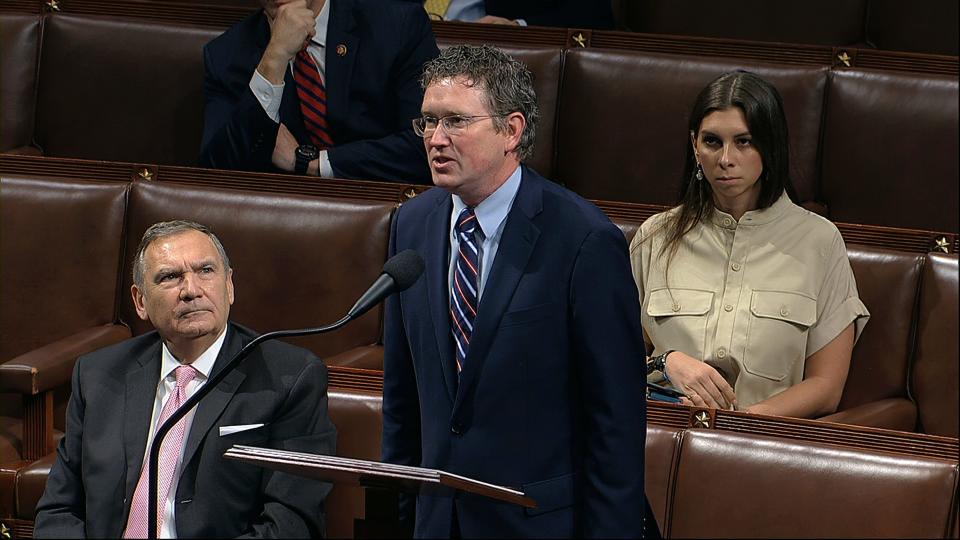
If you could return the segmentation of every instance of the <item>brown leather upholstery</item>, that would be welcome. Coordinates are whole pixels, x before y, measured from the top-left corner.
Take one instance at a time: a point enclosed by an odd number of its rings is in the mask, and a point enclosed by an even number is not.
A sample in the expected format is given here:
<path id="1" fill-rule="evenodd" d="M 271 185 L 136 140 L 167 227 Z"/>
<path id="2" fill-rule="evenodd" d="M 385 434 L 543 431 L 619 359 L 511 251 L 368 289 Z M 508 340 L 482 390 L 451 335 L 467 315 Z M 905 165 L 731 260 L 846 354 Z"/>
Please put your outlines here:
<path id="1" fill-rule="evenodd" d="M 911 457 L 749 434 L 694 429 L 685 431 L 681 444 L 668 535 L 674 538 L 811 538 L 944 537 L 952 524 L 958 481 L 957 463 L 930 458 Z"/>
<path id="2" fill-rule="evenodd" d="M 863 24 L 868 0 L 847 0 L 840 2 L 829 0 L 808 0 L 801 2 L 771 2 L 763 0 L 749 0 L 732 3 L 701 2 L 696 0 L 631 0 L 626 3 L 626 26 L 635 32 L 705 36 L 736 39 L 845 46 L 863 41 Z"/>
<path id="3" fill-rule="evenodd" d="M 144 231 L 155 222 L 173 219 L 191 219 L 209 226 L 219 237 L 231 259 L 237 293 L 230 319 L 260 331 L 316 327 L 339 320 L 380 273 L 386 259 L 390 216 L 395 205 L 386 203 L 364 202 L 204 188 L 137 181 L 131 190 L 121 295 L 121 320 L 130 324 L 135 335 L 149 331 L 153 327 L 137 318 L 130 297 L 130 262 Z M 323 356 L 378 343 L 380 336 L 380 308 L 376 308 L 336 332 L 290 340 Z"/>
<path id="4" fill-rule="evenodd" d="M 870 0 L 866 28 L 867 40 L 879 49 L 950 55 L 958 56 L 958 19 L 960 3 L 953 0 L 916 0 L 909 2 L 898 0 Z"/>
<path id="5" fill-rule="evenodd" d="M 331 420 L 337 428 L 337 456 L 378 461 L 380 457 L 382 422 L 382 398 L 380 394 L 355 390 L 329 390 L 328 395 Z M 364 517 L 364 493 L 360 487 L 334 486 L 326 501 L 327 523 L 327 536 L 334 538 L 353 537 L 354 519 Z"/>
<path id="6" fill-rule="evenodd" d="M 645 491 L 661 532 L 664 532 L 668 517 L 667 512 L 672 495 L 674 477 L 673 473 L 679 459 L 679 446 L 683 431 L 676 428 L 648 424 L 646 435 L 645 458 Z"/>
<path id="7" fill-rule="evenodd" d="M 0 152 L 30 145 L 33 128 L 34 104 L 34 95 L 36 87 L 36 58 L 38 53 L 40 29 L 39 18 L 34 15 L 11 13 L 0 13 L 0 93 L 0 109 L 3 119 L 0 123 Z"/>
<path id="8" fill-rule="evenodd" d="M 753 64 L 718 58 L 703 59 L 685 56 L 591 49 L 569 50 L 566 56 L 559 107 L 557 179 L 587 198 L 662 204 L 675 204 L 680 184 L 684 155 L 690 137 L 686 128 L 690 111 L 697 94 L 710 80 L 729 70 L 743 68 L 753 71 L 773 82 L 782 94 L 790 128 L 791 160 L 794 180 L 801 202 L 818 199 L 817 153 L 823 98 L 827 72 L 824 67 L 800 67 Z"/>
<path id="9" fill-rule="evenodd" d="M 33 462 L 21 471 L 17 483 L 17 502 L 16 517 L 20 519 L 34 520 L 36 505 L 43 493 L 49 473 L 56 459 L 56 453 L 51 453 Z"/>
<path id="10" fill-rule="evenodd" d="M 830 217 L 836 221 L 949 231 L 960 230 L 958 203 L 960 199 L 960 168 L 957 161 L 958 133 L 958 78 L 931 75 L 923 77 L 861 69 L 857 70 L 838 70 L 831 73 L 827 96 L 822 148 L 822 193 L 830 208 Z"/>
<path id="11" fill-rule="evenodd" d="M 848 245 L 848 254 L 861 299 L 871 313 L 871 317 L 854 349 L 850 370 L 838 410 L 844 410 L 887 399 L 895 398 L 888 411 L 875 426 L 912 431 L 916 420 L 916 407 L 908 398 L 906 389 L 908 364 L 912 349 L 912 329 L 923 256 L 863 246 Z"/>
<path id="12" fill-rule="evenodd" d="M 537 95 L 540 116 L 536 130 L 536 136 L 533 156 L 525 162 L 547 178 L 551 178 L 555 175 L 554 162 L 554 149 L 557 118 L 556 110 L 559 93 L 559 86 L 561 67 L 562 50 L 557 47 L 545 47 L 529 48 L 518 46 L 502 45 L 501 49 L 526 65 L 534 75 L 534 88 Z M 438 41 L 438 45 L 443 49 L 455 44 L 449 41 Z"/>
<path id="13" fill-rule="evenodd" d="M 917 344 L 913 366 L 911 389 L 919 410 L 919 422 L 923 432 L 943 436 L 958 437 L 958 424 L 960 420 L 960 396 L 957 383 L 960 378 L 960 352 L 958 348 L 958 307 L 960 303 L 958 258 L 956 254 L 948 255 L 931 253 L 927 257 L 920 288 L 919 316 L 917 323 Z"/>
<path id="14" fill-rule="evenodd" d="M 47 155 L 165 164 L 194 164 L 199 154 L 203 117 L 202 81 L 203 75 L 202 46 L 222 31 L 218 30 L 140 22 L 134 20 L 59 14 L 46 19 L 39 72 L 40 86 L 37 105 L 36 141 Z"/>

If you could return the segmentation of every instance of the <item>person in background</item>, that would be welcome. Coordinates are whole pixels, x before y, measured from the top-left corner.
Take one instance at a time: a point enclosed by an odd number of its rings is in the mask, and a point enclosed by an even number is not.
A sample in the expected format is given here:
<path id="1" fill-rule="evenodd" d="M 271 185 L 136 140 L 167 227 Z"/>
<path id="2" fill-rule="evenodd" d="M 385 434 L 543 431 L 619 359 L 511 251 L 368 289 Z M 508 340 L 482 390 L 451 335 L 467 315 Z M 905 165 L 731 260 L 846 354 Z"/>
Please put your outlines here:
<path id="1" fill-rule="evenodd" d="M 614 23 L 610 0 L 423 0 L 424 8 L 433 19 L 525 26 L 529 25 L 602 29 L 613 29 Z"/>
<path id="2" fill-rule="evenodd" d="M 766 80 L 746 71 L 733 71 L 714 79 L 699 93 L 690 116 L 687 159 L 678 207 L 648 218 L 634 238 L 630 246 L 635 282 L 641 298 L 643 327 L 654 352 L 647 369 L 653 382 L 660 378 L 684 394 L 683 403 L 704 407 L 745 410 L 753 413 L 812 418 L 836 411 L 850 366 L 852 350 L 870 315 L 860 299 L 840 231 L 829 221 L 792 203 L 793 188 L 789 176 L 787 125 L 779 92 Z"/>
<path id="3" fill-rule="evenodd" d="M 427 16 L 417 6 L 402 0 L 262 0 L 263 9 L 241 21 L 204 46 L 204 92 L 206 101 L 200 163 L 203 167 L 272 172 L 290 172 L 312 176 L 429 183 L 430 177 L 420 139 L 411 131 L 409 122 L 418 115 L 423 93 L 418 83 L 423 64 L 439 53 Z"/>

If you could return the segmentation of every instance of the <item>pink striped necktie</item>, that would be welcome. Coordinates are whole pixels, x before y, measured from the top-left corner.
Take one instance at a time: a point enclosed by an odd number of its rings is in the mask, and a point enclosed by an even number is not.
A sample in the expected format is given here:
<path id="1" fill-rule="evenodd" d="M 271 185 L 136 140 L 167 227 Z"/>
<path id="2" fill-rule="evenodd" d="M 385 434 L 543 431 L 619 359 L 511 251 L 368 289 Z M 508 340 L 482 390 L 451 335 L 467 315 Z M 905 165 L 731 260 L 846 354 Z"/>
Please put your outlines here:
<path id="1" fill-rule="evenodd" d="M 168 496 L 185 440 L 185 428 L 187 417 L 183 416 L 168 433 L 161 446 L 158 463 L 157 518 L 157 538 L 162 530 Z M 123 538 L 146 538 L 148 523 L 148 477 L 149 473 L 148 460 L 145 456 L 141 474 L 135 490 Z M 163 424 L 187 399 L 186 388 L 198 373 L 192 366 L 182 365 L 176 368 L 176 385 L 163 407 L 156 428 Z"/>
<path id="2" fill-rule="evenodd" d="M 478 244 L 478 232 L 482 232 L 473 209 L 468 207 L 460 213 L 455 226 L 458 242 L 458 247 L 452 284 L 450 305 L 451 329 L 454 339 L 456 364 L 458 374 L 462 371 L 470 344 L 479 301 L 480 263 L 480 252 Z"/>
<path id="3" fill-rule="evenodd" d="M 333 146 L 327 122 L 327 103 L 325 87 L 320 75 L 318 66 L 307 50 L 303 49 L 297 55 L 294 62 L 293 76 L 296 83 L 304 124 L 314 145 L 321 150 Z"/>

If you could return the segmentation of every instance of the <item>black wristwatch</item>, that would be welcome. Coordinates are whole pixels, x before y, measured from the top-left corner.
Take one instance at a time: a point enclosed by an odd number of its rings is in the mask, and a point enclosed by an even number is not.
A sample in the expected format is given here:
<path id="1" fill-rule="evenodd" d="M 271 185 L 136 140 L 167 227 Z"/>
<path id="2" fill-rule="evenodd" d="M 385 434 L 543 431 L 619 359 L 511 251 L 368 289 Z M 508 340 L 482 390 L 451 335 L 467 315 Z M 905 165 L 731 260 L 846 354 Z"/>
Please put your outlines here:
<path id="1" fill-rule="evenodd" d="M 652 357 L 647 363 L 647 375 L 655 371 L 659 371 L 665 374 L 665 362 L 669 354 L 676 351 L 674 350 L 668 350 L 668 351 L 658 356 Z"/>
<path id="2" fill-rule="evenodd" d="M 319 157 L 319 150 L 315 146 L 308 144 L 304 144 L 297 147 L 295 151 L 295 165 L 294 172 L 297 174 L 306 174 L 309 163 Z"/>

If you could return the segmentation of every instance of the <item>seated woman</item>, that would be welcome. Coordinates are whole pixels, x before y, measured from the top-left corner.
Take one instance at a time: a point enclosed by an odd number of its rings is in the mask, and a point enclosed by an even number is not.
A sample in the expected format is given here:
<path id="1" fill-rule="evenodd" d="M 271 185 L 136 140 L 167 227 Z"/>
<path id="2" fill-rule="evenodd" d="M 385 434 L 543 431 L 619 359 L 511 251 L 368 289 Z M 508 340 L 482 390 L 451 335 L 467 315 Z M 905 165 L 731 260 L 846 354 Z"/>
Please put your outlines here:
<path id="1" fill-rule="evenodd" d="M 854 344 L 870 315 L 859 298 L 843 240 L 833 223 L 792 203 L 787 127 L 781 97 L 774 86 L 751 72 L 728 72 L 708 84 L 697 97 L 689 123 L 690 142 L 678 207 L 648 218 L 631 242 L 631 259 L 642 305 L 643 330 L 654 351 L 648 366 L 686 396 L 681 402 L 703 407 L 745 410 L 754 413 L 799 417 L 816 417 L 834 412 L 841 398 Z"/>

